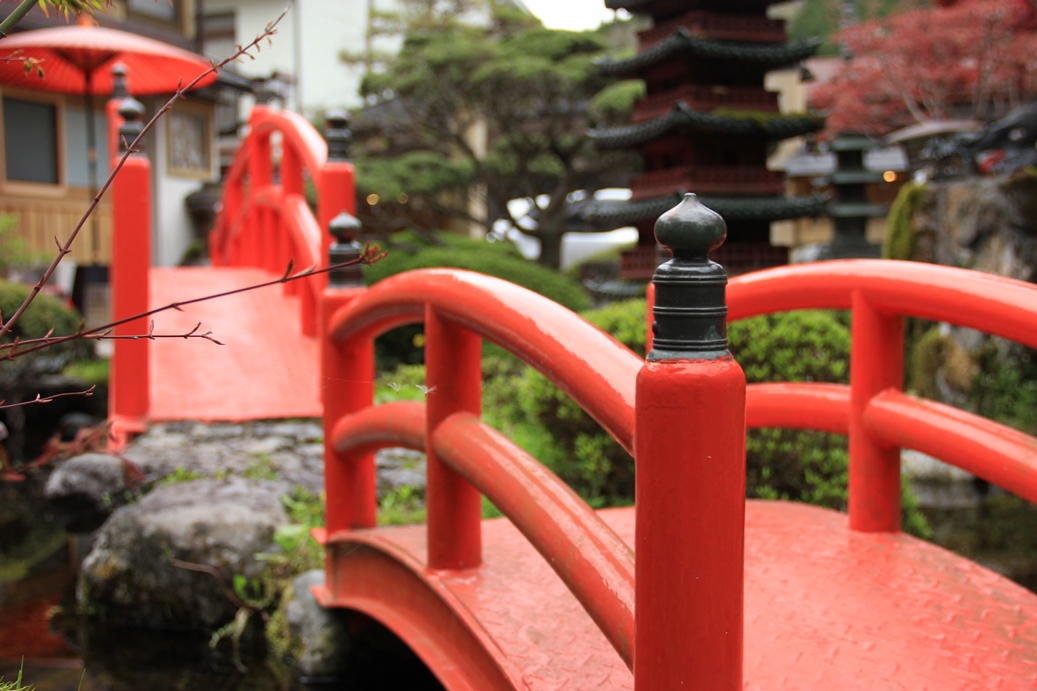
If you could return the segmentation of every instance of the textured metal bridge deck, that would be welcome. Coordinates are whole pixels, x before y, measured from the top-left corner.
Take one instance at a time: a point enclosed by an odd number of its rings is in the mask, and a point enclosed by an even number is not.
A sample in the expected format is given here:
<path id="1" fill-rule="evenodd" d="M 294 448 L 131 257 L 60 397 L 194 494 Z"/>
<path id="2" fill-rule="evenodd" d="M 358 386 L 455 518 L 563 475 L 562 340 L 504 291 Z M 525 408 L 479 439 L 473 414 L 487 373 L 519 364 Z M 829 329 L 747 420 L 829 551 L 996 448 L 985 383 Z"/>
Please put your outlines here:
<path id="1" fill-rule="evenodd" d="M 954 689 L 1037 689 L 1037 596 L 975 563 L 908 535 L 850 533 L 844 514 L 792 503 L 749 501 L 746 518 L 746 574 L 745 689 L 892 689 L 944 691 Z M 424 526 L 346 532 L 329 538 L 332 578 L 320 597 L 325 605 L 357 608 L 382 620 L 422 656 L 450 689 L 504 687 L 537 689 L 632 688 L 632 675 L 548 565 L 505 519 L 483 523 L 485 566 L 464 572 L 425 572 Z M 629 545 L 633 540 L 633 509 L 606 510 L 600 514 Z M 459 652 L 476 645 L 482 653 Z"/>
<path id="2" fill-rule="evenodd" d="M 320 402 L 318 340 L 301 334 L 298 298 L 283 295 L 283 287 L 278 285 L 183 307 L 183 311 L 169 310 L 154 316 L 155 333 L 187 333 L 199 323 L 225 345 L 221 346 L 201 340 L 164 339 L 152 344 L 150 355 L 151 386 L 149 419 L 154 420 L 241 420 L 304 417 L 319 417 L 323 409 Z M 278 277 L 258 269 L 193 267 L 189 268 L 153 268 L 150 273 L 150 303 L 152 308 L 273 280 Z"/>

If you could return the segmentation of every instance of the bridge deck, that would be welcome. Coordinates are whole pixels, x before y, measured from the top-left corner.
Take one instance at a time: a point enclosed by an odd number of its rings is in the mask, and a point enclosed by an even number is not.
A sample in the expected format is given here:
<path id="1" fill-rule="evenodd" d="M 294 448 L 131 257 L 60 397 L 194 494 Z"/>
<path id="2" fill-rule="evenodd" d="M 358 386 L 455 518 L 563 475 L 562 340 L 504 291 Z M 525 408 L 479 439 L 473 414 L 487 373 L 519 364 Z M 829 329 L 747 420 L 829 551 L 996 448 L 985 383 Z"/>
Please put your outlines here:
<path id="1" fill-rule="evenodd" d="M 186 333 L 200 323 L 225 345 L 220 346 L 204 341 L 171 339 L 153 344 L 150 357 L 151 386 L 149 419 L 223 421 L 321 416 L 319 381 L 319 355 L 317 339 L 301 334 L 298 298 L 283 295 L 283 287 L 278 285 L 184 307 L 182 312 L 171 310 L 154 315 L 155 333 Z M 193 267 L 172 269 L 155 267 L 150 274 L 150 301 L 152 308 L 272 280 L 278 277 L 258 269 Z"/>
<path id="2" fill-rule="evenodd" d="M 792 503 L 751 501 L 746 505 L 746 600 L 745 689 L 1037 689 L 1037 595 L 972 562 L 911 536 L 849 532 L 844 514 Z M 346 532 L 329 538 L 330 586 L 317 594 L 325 605 L 362 609 L 395 630 L 451 688 L 632 688 L 632 675 L 547 564 L 505 519 L 484 522 L 484 566 L 474 571 L 427 573 L 422 567 L 425 557 L 424 526 Z M 605 510 L 600 515 L 631 545 L 633 540 L 633 509 Z M 491 653 L 458 657 L 457 647 L 470 648 L 474 645 Z"/>

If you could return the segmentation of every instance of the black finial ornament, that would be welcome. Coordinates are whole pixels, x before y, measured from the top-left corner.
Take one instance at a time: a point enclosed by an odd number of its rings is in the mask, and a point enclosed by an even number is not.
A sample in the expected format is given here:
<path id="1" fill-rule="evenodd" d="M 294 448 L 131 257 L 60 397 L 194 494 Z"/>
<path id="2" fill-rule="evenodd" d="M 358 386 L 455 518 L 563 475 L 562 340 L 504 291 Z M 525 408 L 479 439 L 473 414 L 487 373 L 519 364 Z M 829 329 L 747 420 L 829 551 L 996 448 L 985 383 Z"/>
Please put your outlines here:
<path id="1" fill-rule="evenodd" d="M 117 99 L 124 99 L 129 96 L 127 73 L 128 75 L 128 69 L 126 65 L 120 62 L 115 64 L 112 69 L 113 85 L 112 98 Z"/>
<path id="2" fill-rule="evenodd" d="M 655 302 L 653 312 L 653 348 L 646 358 L 651 361 L 682 359 L 711 360 L 727 355 L 725 286 L 728 278 L 722 266 L 710 260 L 707 254 L 722 244 L 726 237 L 726 224 L 720 216 L 699 202 L 695 194 L 687 194 L 678 205 L 660 217 L 655 226 L 656 241 L 672 251 L 674 257 L 657 268 L 653 280 L 655 287 Z"/>
<path id="3" fill-rule="evenodd" d="M 336 109 L 328 112 L 326 116 L 325 138 L 328 145 L 328 160 L 347 161 L 349 157 L 352 140 L 352 133 L 350 127 L 350 115 L 345 111 Z"/>
<path id="4" fill-rule="evenodd" d="M 329 250 L 329 265 L 340 264 L 359 259 L 362 255 L 362 248 L 356 239 L 362 229 L 362 224 L 358 219 L 347 212 L 342 210 L 329 224 L 329 231 L 335 239 Z M 329 287 L 336 288 L 343 288 L 362 287 L 364 283 L 361 263 L 357 262 L 351 265 L 332 270 L 329 275 Z"/>
<path id="5" fill-rule="evenodd" d="M 143 104 L 128 95 L 120 102 L 118 112 L 125 122 L 119 127 L 120 152 L 125 152 L 129 145 L 133 143 L 143 130 L 144 126 L 142 121 L 145 110 Z M 138 144 L 136 153 L 142 153 L 143 144 Z"/>

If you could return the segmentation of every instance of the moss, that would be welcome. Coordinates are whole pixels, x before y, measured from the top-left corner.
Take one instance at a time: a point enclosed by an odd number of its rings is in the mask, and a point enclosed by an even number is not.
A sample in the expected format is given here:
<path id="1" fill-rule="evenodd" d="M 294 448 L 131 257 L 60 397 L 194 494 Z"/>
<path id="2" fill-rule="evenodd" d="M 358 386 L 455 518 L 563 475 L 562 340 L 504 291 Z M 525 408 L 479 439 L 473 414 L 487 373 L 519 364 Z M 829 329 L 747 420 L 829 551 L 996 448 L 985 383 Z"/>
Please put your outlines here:
<path id="1" fill-rule="evenodd" d="M 936 385 L 937 377 L 948 347 L 948 339 L 941 331 L 940 326 L 933 326 L 921 335 L 911 349 L 910 354 L 910 368 L 908 374 L 908 388 L 920 396 L 927 398 L 936 398 L 938 393 Z"/>
<path id="2" fill-rule="evenodd" d="M 887 220 L 887 229 L 882 248 L 882 256 L 887 259 L 910 260 L 913 254 L 915 246 L 915 235 L 913 217 L 929 202 L 929 190 L 927 185 L 913 182 L 909 182 L 902 187 L 890 208 Z"/>
<path id="3" fill-rule="evenodd" d="M 746 110 L 730 108 L 717 108 L 710 111 L 711 116 L 724 117 L 741 120 L 750 120 L 763 129 L 768 129 L 774 121 L 783 120 L 793 117 L 810 118 L 823 125 L 823 117 L 809 113 L 791 114 L 786 113 L 755 110 Z"/>

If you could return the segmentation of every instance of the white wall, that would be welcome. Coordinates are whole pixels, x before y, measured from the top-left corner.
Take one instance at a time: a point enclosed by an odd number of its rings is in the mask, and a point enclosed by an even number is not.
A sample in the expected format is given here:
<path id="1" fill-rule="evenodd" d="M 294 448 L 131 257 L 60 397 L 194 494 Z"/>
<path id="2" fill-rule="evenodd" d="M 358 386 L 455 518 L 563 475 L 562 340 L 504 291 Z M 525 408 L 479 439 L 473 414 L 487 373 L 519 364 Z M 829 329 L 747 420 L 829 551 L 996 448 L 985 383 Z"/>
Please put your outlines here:
<path id="1" fill-rule="evenodd" d="M 350 47 L 358 49 L 363 45 L 366 29 L 369 0 L 291 0 L 289 12 L 281 21 L 269 45 L 265 41 L 259 52 L 253 51 L 254 60 L 242 59 L 233 68 L 248 77 L 266 77 L 277 71 L 297 77 L 298 83 L 286 106 L 312 119 L 332 107 L 358 105 L 359 72 L 348 67 L 339 60 L 339 52 Z M 246 43 L 262 32 L 267 23 L 275 19 L 285 5 L 284 0 L 206 0 L 205 9 L 207 13 L 234 11 L 237 43 Z M 247 103 L 242 116 L 247 118 Z"/>
<path id="2" fill-rule="evenodd" d="M 152 179 L 152 266 L 177 266 L 194 238 L 193 226 L 185 203 L 186 197 L 200 188 L 204 182 L 217 180 L 218 174 L 218 159 L 215 148 L 215 142 L 210 142 L 210 168 L 207 175 L 186 176 L 170 173 L 168 169 L 168 113 L 150 134 L 145 145 L 147 154 L 151 163 Z M 157 99 L 145 99 L 146 119 L 150 117 L 166 101 Z M 207 109 L 211 121 L 213 114 L 211 105 L 196 101 L 191 104 L 196 108 Z"/>

